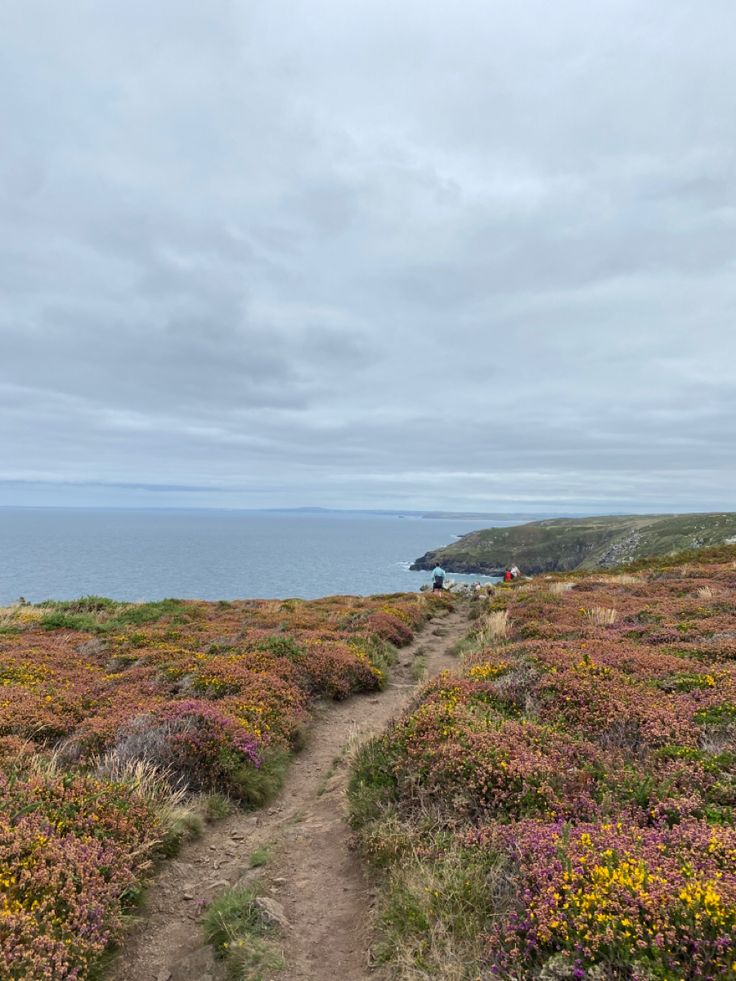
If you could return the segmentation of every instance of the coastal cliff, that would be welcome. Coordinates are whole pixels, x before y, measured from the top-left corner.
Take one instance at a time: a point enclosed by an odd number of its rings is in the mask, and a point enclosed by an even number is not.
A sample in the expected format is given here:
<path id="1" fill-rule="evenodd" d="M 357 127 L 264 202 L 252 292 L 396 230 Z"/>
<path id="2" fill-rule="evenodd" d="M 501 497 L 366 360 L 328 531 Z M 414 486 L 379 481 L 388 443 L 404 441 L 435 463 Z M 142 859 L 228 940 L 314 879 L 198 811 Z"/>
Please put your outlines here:
<path id="1" fill-rule="evenodd" d="M 524 573 L 563 572 L 581 569 L 602 569 L 648 557 L 732 542 L 736 542 L 736 513 L 719 512 L 675 515 L 631 515 L 542 520 L 511 527 L 481 529 L 462 536 L 457 542 L 427 552 L 411 565 L 413 570 L 428 570 L 439 562 L 448 572 L 493 575 L 501 574 L 506 566 L 517 564 Z"/>

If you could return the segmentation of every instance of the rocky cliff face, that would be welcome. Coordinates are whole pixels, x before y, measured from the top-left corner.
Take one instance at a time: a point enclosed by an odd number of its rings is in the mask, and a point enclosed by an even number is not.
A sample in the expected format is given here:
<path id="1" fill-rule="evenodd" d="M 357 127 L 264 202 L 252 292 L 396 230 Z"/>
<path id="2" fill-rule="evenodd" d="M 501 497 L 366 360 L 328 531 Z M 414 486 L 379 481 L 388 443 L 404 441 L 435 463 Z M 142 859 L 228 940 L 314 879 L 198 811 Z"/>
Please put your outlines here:
<path id="1" fill-rule="evenodd" d="M 470 533 L 451 545 L 427 552 L 413 563 L 412 569 L 429 570 L 439 561 L 448 572 L 497 575 L 507 566 L 517 564 L 525 574 L 605 568 L 647 557 L 668 554 L 683 550 L 723 544 L 736 535 L 736 513 L 697 513 L 683 515 L 613 516 L 573 519 L 553 519 L 504 528 L 489 528 Z"/>

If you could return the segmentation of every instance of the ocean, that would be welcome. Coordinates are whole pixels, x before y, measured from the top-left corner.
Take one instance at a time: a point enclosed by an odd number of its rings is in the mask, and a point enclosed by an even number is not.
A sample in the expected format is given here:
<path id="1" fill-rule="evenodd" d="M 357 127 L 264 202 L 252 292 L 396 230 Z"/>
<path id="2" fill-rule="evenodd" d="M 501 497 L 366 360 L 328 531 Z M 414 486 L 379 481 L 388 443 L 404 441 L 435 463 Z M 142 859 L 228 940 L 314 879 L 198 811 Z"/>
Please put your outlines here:
<path id="1" fill-rule="evenodd" d="M 94 594 L 127 601 L 149 601 L 167 597 L 211 599 L 313 597 L 335 594 L 363 594 L 417 590 L 431 578 L 427 572 L 409 572 L 408 564 L 427 550 L 452 542 L 457 536 L 485 525 L 480 520 L 388 516 L 353 512 L 340 513 L 149 510 L 18 509 L 0 508 L 0 606 L 22 597 L 32 602 Z M 455 579 L 487 581 L 487 577 L 451 576 Z M 493 525 L 516 524 L 519 520 L 493 521 Z"/>

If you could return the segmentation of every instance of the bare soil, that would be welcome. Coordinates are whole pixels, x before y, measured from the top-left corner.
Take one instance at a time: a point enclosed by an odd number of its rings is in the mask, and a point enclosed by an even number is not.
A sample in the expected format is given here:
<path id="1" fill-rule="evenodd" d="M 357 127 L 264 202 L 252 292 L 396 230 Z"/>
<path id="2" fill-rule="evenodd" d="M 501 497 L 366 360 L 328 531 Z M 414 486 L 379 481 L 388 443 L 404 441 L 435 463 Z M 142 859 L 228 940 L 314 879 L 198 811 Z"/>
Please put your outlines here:
<path id="1" fill-rule="evenodd" d="M 419 655 L 426 658 L 426 677 L 457 668 L 458 660 L 448 652 L 469 627 L 463 610 L 431 621 L 410 647 L 402 649 L 386 690 L 320 706 L 311 727 L 308 745 L 293 761 L 279 795 L 271 806 L 259 812 L 239 812 L 214 824 L 174 860 L 166 864 L 150 886 L 140 919 L 111 969 L 111 981 L 224 981 L 227 971 L 204 942 L 199 922 L 206 904 L 227 887 L 259 877 L 267 883 L 268 894 L 282 906 L 289 924 L 281 936 L 286 968 L 276 977 L 296 981 L 362 981 L 371 977 L 368 958 L 372 890 L 358 857 L 351 848 L 351 834 L 346 821 L 345 789 L 348 777 L 350 748 L 383 730 L 410 700 L 418 684 L 412 677 L 412 666 Z M 265 868 L 251 869 L 250 854 L 262 847 L 270 849 L 270 858 Z"/>

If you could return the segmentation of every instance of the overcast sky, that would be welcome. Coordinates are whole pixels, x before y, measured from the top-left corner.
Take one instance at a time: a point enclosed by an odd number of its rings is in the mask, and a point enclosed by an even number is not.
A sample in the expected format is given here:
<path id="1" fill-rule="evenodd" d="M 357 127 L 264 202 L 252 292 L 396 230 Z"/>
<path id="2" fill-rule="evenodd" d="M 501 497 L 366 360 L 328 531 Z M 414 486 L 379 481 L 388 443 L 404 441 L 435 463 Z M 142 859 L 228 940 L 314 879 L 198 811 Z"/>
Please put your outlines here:
<path id="1" fill-rule="evenodd" d="M 735 509 L 736 370 L 736 11 L 731 0 L 137 0 L 2 0 L 0 24 L 0 504 L 136 504 L 256 507 L 302 505 L 571 511 Z"/>

